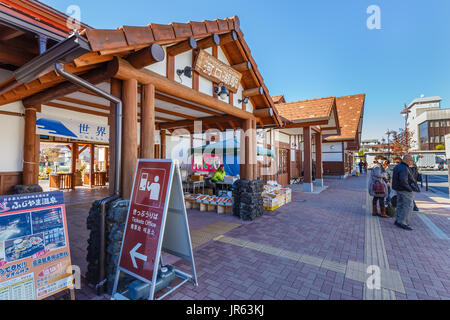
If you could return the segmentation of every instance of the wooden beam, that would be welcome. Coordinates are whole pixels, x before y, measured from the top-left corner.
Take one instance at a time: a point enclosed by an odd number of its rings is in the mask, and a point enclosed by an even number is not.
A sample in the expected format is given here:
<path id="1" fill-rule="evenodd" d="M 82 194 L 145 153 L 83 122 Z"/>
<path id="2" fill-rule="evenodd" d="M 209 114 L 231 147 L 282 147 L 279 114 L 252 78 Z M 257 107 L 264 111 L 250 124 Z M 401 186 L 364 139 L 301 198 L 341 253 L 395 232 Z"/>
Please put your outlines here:
<path id="1" fill-rule="evenodd" d="M 135 70 L 127 61 L 117 58 L 113 62 L 118 66 L 113 68 L 118 70 L 115 77 L 122 80 L 131 79 L 136 79 L 139 83 L 146 84 L 152 83 L 158 91 L 193 102 L 198 104 L 207 106 L 221 112 L 243 119 L 255 119 L 253 114 L 231 106 L 229 104 L 214 98 L 201 92 L 197 92 L 183 85 L 168 79 L 154 72 L 147 69 Z"/>
<path id="2" fill-rule="evenodd" d="M 167 55 L 170 56 L 175 56 L 190 50 L 197 49 L 197 42 L 194 37 L 189 37 L 188 39 L 177 44 L 167 48 Z"/>
<path id="3" fill-rule="evenodd" d="M 110 111 L 110 106 L 106 106 L 104 105 L 91 102 L 83 100 L 76 99 L 68 97 L 60 97 L 62 98 L 58 98 L 58 100 L 67 102 L 72 103 L 78 104 L 91 107 L 100 109 L 108 111 Z"/>
<path id="4" fill-rule="evenodd" d="M 252 69 L 252 66 L 250 62 L 248 61 L 241 63 L 232 66 L 232 68 L 240 72 L 243 72 L 248 71 Z"/>
<path id="5" fill-rule="evenodd" d="M 8 28 L 4 28 L 4 29 L 0 31 L 0 41 L 5 41 L 10 40 L 14 38 L 18 37 L 26 33 L 23 32 L 23 31 L 15 29 Z"/>
<path id="6" fill-rule="evenodd" d="M 4 64 L 9 64 L 20 67 L 21 66 L 25 64 L 31 60 L 36 56 L 23 50 L 9 46 L 3 43 L 0 43 L 0 62 Z"/>
<path id="7" fill-rule="evenodd" d="M 107 116 L 110 114 L 101 112 L 80 108 L 59 103 L 52 102 L 48 102 L 43 105 L 45 105 L 51 107 L 67 110 L 83 113 L 88 114 L 105 117 L 109 117 Z"/>
<path id="8" fill-rule="evenodd" d="M 155 134 L 155 89 L 154 85 L 151 84 L 142 86 L 141 101 L 141 126 L 140 153 L 140 157 L 144 159 L 154 159 L 155 143 L 154 132 Z"/>
<path id="9" fill-rule="evenodd" d="M 264 94 L 264 90 L 263 87 L 255 87 L 257 88 L 248 89 L 243 91 L 242 94 L 243 97 L 253 97 L 258 95 L 262 95 Z"/>
<path id="10" fill-rule="evenodd" d="M 298 123 L 290 123 L 286 124 L 281 128 L 301 128 L 313 126 L 324 125 L 328 124 L 328 120 L 321 120 L 319 121 L 313 121 Z"/>
<path id="11" fill-rule="evenodd" d="M 165 53 L 162 47 L 159 44 L 155 43 L 137 52 L 130 55 L 127 59 L 134 68 L 140 69 L 153 64 L 159 62 L 163 61 L 165 57 Z"/>
<path id="12" fill-rule="evenodd" d="M 54 100 L 72 93 L 79 91 L 80 87 L 76 85 L 66 81 L 53 87 L 26 98 L 23 101 L 24 106 L 29 106 L 46 103 L 46 102 Z M 108 65 L 99 69 L 92 70 L 80 76 L 83 79 L 95 85 L 106 81 L 112 78 L 117 71 L 113 69 L 116 65 L 110 62 Z"/>
<path id="13" fill-rule="evenodd" d="M 6 111 L 0 110 L 0 115 L 4 115 L 13 116 L 23 117 L 24 115 L 25 114 L 21 113 Z"/>
<path id="14" fill-rule="evenodd" d="M 212 110 L 201 107 L 182 101 L 169 97 L 160 94 L 156 94 L 156 99 L 160 100 L 175 104 L 194 110 L 204 113 L 205 113 L 217 116 L 221 116 L 224 115 L 220 113 Z"/>
<path id="15" fill-rule="evenodd" d="M 83 153 L 89 146 L 90 145 L 84 145 L 84 146 L 80 151 L 79 149 L 79 154 Z"/>
<path id="16" fill-rule="evenodd" d="M 220 42 L 221 46 L 222 46 L 228 43 L 236 41 L 238 38 L 238 36 L 236 32 L 235 31 L 231 31 L 231 32 L 224 34 L 220 35 Z"/>
<path id="17" fill-rule="evenodd" d="M 166 67 L 166 75 L 167 79 L 173 81 L 175 76 L 175 56 L 171 55 L 169 55 L 167 56 Z"/>
<path id="18" fill-rule="evenodd" d="M 197 121 L 201 121 L 202 125 L 206 125 L 210 124 L 214 125 L 218 123 L 226 123 L 230 121 L 236 120 L 236 118 L 231 116 L 223 116 L 219 117 L 214 117 L 200 118 L 195 120 Z M 161 123 L 160 126 L 161 129 L 174 129 L 186 127 L 193 127 L 194 125 L 194 121 L 190 120 L 182 120 L 178 121 L 174 121 L 171 123 Z"/>
<path id="19" fill-rule="evenodd" d="M 197 42 L 197 48 L 200 49 L 206 49 L 211 47 L 220 45 L 220 37 L 219 35 L 214 33 L 214 34 Z"/>
<path id="20" fill-rule="evenodd" d="M 183 114 L 172 111 L 166 109 L 158 108 L 160 107 L 155 107 L 155 111 L 158 112 L 170 115 L 187 119 L 191 120 L 195 120 L 198 118 L 196 117 L 185 114 Z"/>
<path id="21" fill-rule="evenodd" d="M 89 52 L 74 60 L 74 63 L 76 67 L 81 67 L 100 63 L 107 62 L 113 60 L 114 56 L 115 55 L 99 55 L 98 52 Z"/>

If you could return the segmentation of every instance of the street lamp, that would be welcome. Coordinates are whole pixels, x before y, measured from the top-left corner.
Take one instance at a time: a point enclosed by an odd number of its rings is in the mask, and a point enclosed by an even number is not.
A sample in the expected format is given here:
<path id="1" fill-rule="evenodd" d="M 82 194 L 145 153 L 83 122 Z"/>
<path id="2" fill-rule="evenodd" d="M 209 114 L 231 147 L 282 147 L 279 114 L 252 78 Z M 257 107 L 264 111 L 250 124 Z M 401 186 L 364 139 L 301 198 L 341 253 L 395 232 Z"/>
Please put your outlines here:
<path id="1" fill-rule="evenodd" d="M 403 109 L 401 113 L 402 115 L 405 119 L 405 131 L 407 128 L 407 126 L 409 115 L 411 112 L 408 108 L 406 104 L 405 103 L 405 108 Z"/>
<path id="2" fill-rule="evenodd" d="M 393 132 L 391 132 L 388 128 L 388 132 L 387 130 L 386 134 L 388 138 L 388 159 L 390 156 L 391 151 L 390 146 L 390 138 L 391 134 L 393 134 Z"/>

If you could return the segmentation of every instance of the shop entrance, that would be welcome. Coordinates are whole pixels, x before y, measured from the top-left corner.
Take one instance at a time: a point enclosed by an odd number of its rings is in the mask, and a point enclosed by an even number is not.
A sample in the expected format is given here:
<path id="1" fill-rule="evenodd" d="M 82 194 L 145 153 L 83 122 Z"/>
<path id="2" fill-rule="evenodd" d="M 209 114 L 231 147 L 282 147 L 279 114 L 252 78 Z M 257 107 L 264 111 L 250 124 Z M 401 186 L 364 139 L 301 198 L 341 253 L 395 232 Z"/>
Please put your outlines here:
<path id="1" fill-rule="evenodd" d="M 289 184 L 290 174 L 290 160 L 290 151 L 287 149 L 279 149 L 278 173 L 278 180 L 279 184 L 283 185 L 287 185 Z"/>
<path id="2" fill-rule="evenodd" d="M 56 190 L 73 190 L 77 188 L 85 188 L 104 187 L 108 185 L 109 149 L 108 145 L 97 144 L 86 142 L 69 142 L 47 141 L 42 138 L 40 142 L 39 173 L 39 184 L 45 191 Z"/>

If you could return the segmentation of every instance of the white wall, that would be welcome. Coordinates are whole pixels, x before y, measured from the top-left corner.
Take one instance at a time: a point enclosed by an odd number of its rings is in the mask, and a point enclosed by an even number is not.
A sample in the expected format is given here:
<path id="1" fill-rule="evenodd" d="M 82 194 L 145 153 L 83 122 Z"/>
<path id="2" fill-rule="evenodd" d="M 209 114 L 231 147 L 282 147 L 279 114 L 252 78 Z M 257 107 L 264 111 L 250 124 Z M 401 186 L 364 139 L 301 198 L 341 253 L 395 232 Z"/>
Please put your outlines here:
<path id="1" fill-rule="evenodd" d="M 322 146 L 322 161 L 325 162 L 336 162 L 343 161 L 342 150 L 342 144 L 341 142 L 338 142 L 334 143 L 323 143 Z"/>
<path id="2" fill-rule="evenodd" d="M 192 78 L 189 78 L 183 75 L 181 77 L 181 81 L 180 78 L 176 73 L 178 69 L 184 70 L 185 67 L 188 66 L 192 67 L 192 50 L 189 51 L 185 52 L 176 56 L 175 59 L 174 67 L 175 73 L 174 78 L 175 81 L 184 85 L 190 88 L 192 88 Z"/>
<path id="3" fill-rule="evenodd" d="M 3 115 L 0 115 L 0 148 L 1 152 L 0 163 L 0 172 L 21 172 L 23 169 L 23 157 L 24 135 L 24 126 L 25 122 L 23 117 Z M 23 112 L 23 107 L 22 102 L 17 102 L 0 107 L 2 110 L 14 112 Z"/>

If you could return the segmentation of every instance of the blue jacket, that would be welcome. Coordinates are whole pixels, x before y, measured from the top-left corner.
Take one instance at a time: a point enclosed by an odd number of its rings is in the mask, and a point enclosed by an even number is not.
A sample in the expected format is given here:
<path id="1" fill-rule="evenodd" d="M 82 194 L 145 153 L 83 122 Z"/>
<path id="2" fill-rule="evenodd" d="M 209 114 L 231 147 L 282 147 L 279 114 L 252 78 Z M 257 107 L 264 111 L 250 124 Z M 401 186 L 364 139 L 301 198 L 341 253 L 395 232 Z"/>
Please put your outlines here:
<path id="1" fill-rule="evenodd" d="M 398 164 L 394 169 L 392 180 L 392 188 L 397 191 L 400 191 L 413 192 L 413 188 L 410 186 L 415 184 L 415 181 L 413 176 L 409 168 L 406 164 L 402 162 L 402 163 Z"/>

